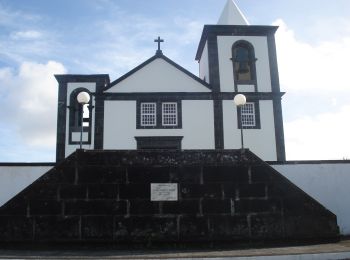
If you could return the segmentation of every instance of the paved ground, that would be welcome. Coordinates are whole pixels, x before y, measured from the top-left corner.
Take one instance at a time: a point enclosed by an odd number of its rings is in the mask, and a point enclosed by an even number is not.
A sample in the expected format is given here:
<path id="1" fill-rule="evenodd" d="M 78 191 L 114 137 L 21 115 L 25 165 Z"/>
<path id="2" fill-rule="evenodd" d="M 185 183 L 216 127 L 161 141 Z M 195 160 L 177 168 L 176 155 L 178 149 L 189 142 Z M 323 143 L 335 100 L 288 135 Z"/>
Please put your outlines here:
<path id="1" fill-rule="evenodd" d="M 95 250 L 91 249 L 87 250 L 0 250 L 0 259 L 204 259 L 208 260 L 233 259 L 241 260 L 246 259 L 280 259 L 284 260 L 295 259 L 301 260 L 312 259 L 350 259 L 350 240 L 344 240 L 338 243 L 312 245 L 285 247 L 264 248 L 254 249 L 219 250 L 214 250 L 162 251 L 155 251 L 135 250 L 131 251 L 123 250 Z"/>

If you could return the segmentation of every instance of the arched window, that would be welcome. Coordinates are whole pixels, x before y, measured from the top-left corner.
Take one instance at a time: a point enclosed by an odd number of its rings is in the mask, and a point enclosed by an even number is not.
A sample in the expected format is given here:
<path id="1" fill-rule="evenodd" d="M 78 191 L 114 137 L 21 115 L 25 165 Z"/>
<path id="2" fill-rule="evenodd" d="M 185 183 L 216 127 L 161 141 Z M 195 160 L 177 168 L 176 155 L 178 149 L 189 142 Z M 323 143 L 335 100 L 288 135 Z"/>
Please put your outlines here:
<path id="1" fill-rule="evenodd" d="M 238 41 L 233 45 L 232 50 L 232 58 L 234 73 L 235 81 L 239 82 L 243 82 L 252 81 L 256 79 L 255 72 L 255 61 L 256 61 L 253 47 L 249 42 L 243 41 Z"/>
<path id="2" fill-rule="evenodd" d="M 83 107 L 79 104 L 77 100 L 77 96 L 80 92 L 84 91 L 92 95 L 87 89 L 83 88 L 78 88 L 73 91 L 70 95 L 69 110 L 69 130 L 70 134 L 69 143 L 72 144 L 77 144 L 79 140 L 76 140 L 76 136 L 80 134 L 81 128 L 81 117 L 83 112 L 83 143 L 87 144 L 90 143 L 91 133 L 91 119 L 92 101 L 91 97 L 89 103 L 84 105 Z"/>

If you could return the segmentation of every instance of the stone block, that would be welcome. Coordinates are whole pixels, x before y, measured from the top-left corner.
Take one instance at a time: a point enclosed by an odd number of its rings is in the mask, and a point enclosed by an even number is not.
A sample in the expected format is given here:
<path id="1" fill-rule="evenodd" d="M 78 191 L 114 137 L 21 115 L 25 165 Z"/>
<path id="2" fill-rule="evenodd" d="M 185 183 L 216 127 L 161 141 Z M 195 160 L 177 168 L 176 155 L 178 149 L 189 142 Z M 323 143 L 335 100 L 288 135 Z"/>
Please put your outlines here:
<path id="1" fill-rule="evenodd" d="M 20 242 L 25 241 L 32 240 L 33 238 L 33 220 L 34 219 L 23 216 L 0 216 L 0 240 L 5 242 L 22 241 Z"/>
<path id="2" fill-rule="evenodd" d="M 200 209 L 199 206 L 200 202 L 199 199 L 183 199 L 179 201 L 166 201 L 162 202 L 162 213 L 165 214 L 169 214 L 192 215 L 196 215 L 200 213 Z"/>
<path id="3" fill-rule="evenodd" d="M 206 217 L 183 216 L 182 216 L 180 217 L 179 218 L 179 239 L 182 241 L 201 241 L 208 240 L 208 222 Z"/>
<path id="4" fill-rule="evenodd" d="M 118 189 L 119 191 L 119 198 L 122 199 L 149 199 L 150 201 L 150 183 L 146 183 L 142 184 L 133 184 L 119 185 Z"/>
<path id="5" fill-rule="evenodd" d="M 61 215 L 62 213 L 62 203 L 61 201 L 53 200 L 31 200 L 29 203 L 29 214 L 32 215 Z"/>
<path id="6" fill-rule="evenodd" d="M 221 184 L 219 183 L 213 183 L 209 184 L 180 184 L 179 189 L 181 198 L 222 198 L 222 191 Z"/>
<path id="7" fill-rule="evenodd" d="M 284 216 L 285 236 L 295 239 L 306 238 L 314 238 L 321 239 L 325 237 L 331 237 L 336 238 L 339 231 L 339 229 L 335 222 L 336 221 L 329 221 L 329 216 L 320 216 L 316 214 L 314 216 L 309 214 L 308 215 L 304 214 L 298 215 L 288 215 Z"/>
<path id="8" fill-rule="evenodd" d="M 55 184 L 49 183 L 35 183 L 35 189 L 26 190 L 24 193 L 24 198 L 27 200 L 57 200 L 58 196 L 58 190 L 59 184 L 53 183 Z"/>
<path id="9" fill-rule="evenodd" d="M 168 167 L 148 167 L 144 166 L 146 167 L 129 167 L 128 170 L 128 179 L 130 183 L 164 183 L 169 182 L 170 179 L 169 174 L 170 168 Z"/>
<path id="10" fill-rule="evenodd" d="M 276 212 L 280 211 L 281 207 L 281 205 L 280 201 L 276 200 L 253 199 L 252 199 L 241 199 L 237 201 L 234 201 L 235 213 L 240 214 L 254 213 L 269 212 Z"/>
<path id="11" fill-rule="evenodd" d="M 126 169 L 125 167 L 121 167 L 110 165 L 80 165 L 79 168 L 78 183 L 104 183 L 108 184 L 119 183 L 125 183 L 126 181 Z"/>
<path id="12" fill-rule="evenodd" d="M 75 165 L 66 164 L 64 163 L 61 167 L 57 168 L 56 167 L 52 169 L 47 173 L 40 177 L 35 183 L 62 183 L 74 183 L 75 179 L 75 174 L 76 170 L 75 169 Z"/>
<path id="13" fill-rule="evenodd" d="M 64 215 L 125 215 L 127 212 L 126 205 L 126 201 L 122 201 L 110 200 L 105 199 L 103 200 L 82 200 L 66 201 L 65 206 Z"/>
<path id="14" fill-rule="evenodd" d="M 264 184 L 240 184 L 238 188 L 239 194 L 239 198 L 262 198 L 266 197 L 266 185 Z"/>
<path id="15" fill-rule="evenodd" d="M 80 217 L 54 216 L 41 216 L 35 218 L 35 223 L 34 227 L 35 233 L 35 240 L 39 240 L 47 242 L 48 241 L 67 241 L 78 240 L 80 236 Z"/>
<path id="16" fill-rule="evenodd" d="M 117 184 L 89 184 L 88 187 L 88 198 L 91 199 L 117 199 L 117 194 L 118 196 L 117 189 Z"/>
<path id="17" fill-rule="evenodd" d="M 240 216 L 227 216 L 213 215 L 208 217 L 209 223 L 209 235 L 211 239 L 220 240 L 241 240 L 248 239 L 250 235 L 249 226 L 246 215 Z"/>
<path id="18" fill-rule="evenodd" d="M 14 216 L 18 215 L 19 216 L 26 216 L 27 214 L 27 209 L 28 201 L 23 198 L 15 198 L 8 202 L 3 206 L 0 209 L 0 215 Z"/>
<path id="19" fill-rule="evenodd" d="M 267 183 L 271 181 L 271 176 L 270 172 L 274 169 L 271 169 L 266 166 L 260 165 L 256 165 L 258 166 L 252 166 L 251 169 L 251 179 L 253 183 Z"/>
<path id="20" fill-rule="evenodd" d="M 203 214 L 231 214 L 231 201 L 228 199 L 203 199 L 202 202 L 202 206 Z"/>
<path id="21" fill-rule="evenodd" d="M 282 214 L 269 213 L 271 214 L 256 215 L 252 215 L 251 218 L 251 231 L 252 239 L 258 239 L 256 240 L 269 238 L 270 239 L 279 239 L 284 237 L 284 226 Z"/>
<path id="22" fill-rule="evenodd" d="M 86 199 L 87 197 L 87 185 L 83 184 L 61 184 L 59 189 L 60 193 L 59 195 L 60 199 Z"/>
<path id="23" fill-rule="evenodd" d="M 179 176 L 179 182 L 182 183 L 193 183 L 198 184 L 201 182 L 202 168 L 203 167 L 197 166 L 181 166 L 183 167 L 179 167 L 177 171 Z"/>
<path id="24" fill-rule="evenodd" d="M 177 240 L 178 236 L 177 229 L 177 218 L 173 217 L 154 217 L 131 217 L 123 221 L 120 221 L 120 218 L 116 230 L 117 233 L 119 229 L 119 233 L 127 232 L 128 236 L 130 237 L 132 242 L 139 242 L 148 243 L 160 241 L 164 242 L 173 241 Z M 125 229 L 119 227 L 124 225 Z"/>
<path id="25" fill-rule="evenodd" d="M 248 172 L 246 167 L 242 166 L 230 167 L 232 166 L 204 166 L 203 169 L 203 177 L 204 183 L 210 183 L 214 182 L 225 183 L 231 182 L 238 183 L 248 183 Z"/>
<path id="26" fill-rule="evenodd" d="M 225 198 L 232 198 L 232 199 L 236 198 L 237 184 L 235 183 L 225 183 L 223 184 L 222 185 L 222 186 Z"/>
<path id="27" fill-rule="evenodd" d="M 145 215 L 160 214 L 160 211 L 159 202 L 155 202 L 148 200 L 150 199 L 146 200 L 137 199 L 135 200 L 130 200 L 130 214 L 133 215 Z"/>
<path id="28" fill-rule="evenodd" d="M 113 232 L 114 218 L 111 216 L 83 216 L 82 219 L 81 229 L 82 235 L 82 239 L 93 240 L 97 240 L 99 241 L 103 240 L 108 241 L 112 241 L 113 237 Z"/>

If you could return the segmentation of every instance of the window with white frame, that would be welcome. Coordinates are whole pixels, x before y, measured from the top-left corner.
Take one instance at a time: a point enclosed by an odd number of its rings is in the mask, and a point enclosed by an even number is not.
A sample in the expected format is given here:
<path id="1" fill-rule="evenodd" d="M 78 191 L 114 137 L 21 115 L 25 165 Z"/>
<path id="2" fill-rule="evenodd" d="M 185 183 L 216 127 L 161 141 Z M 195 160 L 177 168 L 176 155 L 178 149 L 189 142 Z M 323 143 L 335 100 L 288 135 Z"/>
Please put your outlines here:
<path id="1" fill-rule="evenodd" d="M 255 106 L 256 105 L 252 102 L 248 102 L 243 106 L 241 108 L 241 123 L 243 127 L 255 127 L 256 125 Z"/>
<path id="2" fill-rule="evenodd" d="M 156 103 L 141 103 L 141 126 L 156 126 Z"/>
<path id="3" fill-rule="evenodd" d="M 177 124 L 178 119 L 177 118 L 178 113 L 177 110 L 177 103 L 173 102 L 171 102 L 166 103 L 162 103 L 162 125 L 165 126 L 176 126 Z"/>

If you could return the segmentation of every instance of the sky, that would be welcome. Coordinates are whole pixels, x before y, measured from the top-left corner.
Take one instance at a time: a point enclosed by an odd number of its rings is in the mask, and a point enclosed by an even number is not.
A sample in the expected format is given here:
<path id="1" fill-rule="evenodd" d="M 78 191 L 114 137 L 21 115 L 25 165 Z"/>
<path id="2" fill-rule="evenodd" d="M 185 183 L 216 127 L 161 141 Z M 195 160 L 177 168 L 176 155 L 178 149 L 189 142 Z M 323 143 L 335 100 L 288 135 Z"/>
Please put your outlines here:
<path id="1" fill-rule="evenodd" d="M 115 80 L 139 64 L 154 55 L 157 45 L 152 41 L 159 36 L 165 40 L 162 46 L 163 54 L 198 76 L 198 64 L 194 59 L 202 30 L 204 24 L 216 24 L 226 0 L 24 0 L 0 0 L 0 162 L 54 162 L 55 157 L 58 85 L 53 74 L 109 74 L 111 80 Z M 285 136 L 286 154 L 288 160 L 305 160 L 350 159 L 350 82 L 347 77 L 350 72 L 350 0 L 235 0 L 251 25 L 279 25 L 276 39 L 281 91 L 285 92 L 282 102 Z"/>

